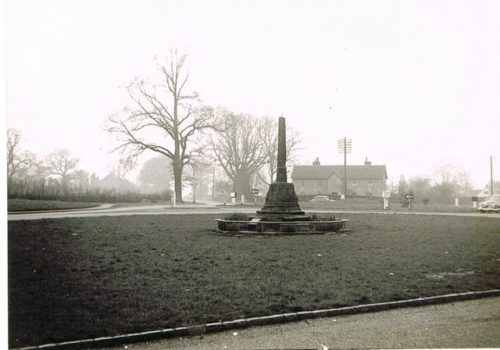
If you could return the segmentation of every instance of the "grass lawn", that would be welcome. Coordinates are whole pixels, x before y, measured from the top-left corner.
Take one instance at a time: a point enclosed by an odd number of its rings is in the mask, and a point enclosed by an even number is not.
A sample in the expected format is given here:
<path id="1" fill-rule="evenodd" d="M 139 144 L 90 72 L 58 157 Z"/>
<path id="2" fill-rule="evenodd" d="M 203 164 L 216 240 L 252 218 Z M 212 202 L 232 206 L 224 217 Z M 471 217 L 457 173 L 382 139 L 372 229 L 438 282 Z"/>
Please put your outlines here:
<path id="1" fill-rule="evenodd" d="M 47 200 L 39 200 L 17 199 L 8 199 L 8 212 L 23 211 L 38 211 L 49 210 L 72 209 L 89 208 L 98 206 L 99 205 L 94 203 L 76 202 L 57 201 Z"/>
<path id="2" fill-rule="evenodd" d="M 263 237 L 231 237 L 215 235 L 215 215 L 137 216 L 123 217 L 75 218 L 8 222 L 9 344 L 14 347 L 111 335 L 277 313 L 335 307 L 460 292 L 500 288 L 500 220 L 491 218 L 356 214 L 342 214 L 343 218 L 350 219 L 352 232 L 340 234 Z"/>

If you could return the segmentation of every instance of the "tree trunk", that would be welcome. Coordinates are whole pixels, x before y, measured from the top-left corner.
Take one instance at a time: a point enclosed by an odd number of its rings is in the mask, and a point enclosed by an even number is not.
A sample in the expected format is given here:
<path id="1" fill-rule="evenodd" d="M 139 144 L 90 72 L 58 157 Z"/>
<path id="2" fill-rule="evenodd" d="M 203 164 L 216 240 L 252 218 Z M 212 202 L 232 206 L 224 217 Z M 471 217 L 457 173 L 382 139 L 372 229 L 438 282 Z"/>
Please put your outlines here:
<path id="1" fill-rule="evenodd" d="M 241 199 L 241 195 L 245 195 L 245 202 L 249 202 L 253 201 L 252 187 L 250 181 L 250 175 L 247 169 L 243 168 L 237 169 L 236 175 L 234 179 L 234 190 L 237 195 L 237 203 Z"/>
<path id="2" fill-rule="evenodd" d="M 175 196 L 176 203 L 183 203 L 182 194 L 182 174 L 183 166 L 180 151 L 180 145 L 178 125 L 178 106 L 177 91 L 177 87 L 175 87 L 175 92 L 173 98 L 173 119 L 174 149 L 174 159 L 173 163 Z"/>
<path id="3" fill-rule="evenodd" d="M 180 165 L 178 160 L 174 160 L 173 164 L 174 180 L 174 187 L 176 203 L 183 203 L 182 194 L 182 169 Z"/>
<path id="4" fill-rule="evenodd" d="M 62 179 L 61 180 L 62 190 L 62 194 L 64 197 L 67 196 L 68 192 L 68 182 L 69 182 L 66 176 L 63 175 Z"/>
<path id="5" fill-rule="evenodd" d="M 194 205 L 196 202 L 196 183 L 195 168 L 193 167 L 192 185 L 192 201 Z"/>
<path id="6" fill-rule="evenodd" d="M 11 176 L 9 176 L 8 179 L 8 183 L 7 187 L 8 197 L 12 194 L 14 190 L 13 187 L 13 182 Z"/>

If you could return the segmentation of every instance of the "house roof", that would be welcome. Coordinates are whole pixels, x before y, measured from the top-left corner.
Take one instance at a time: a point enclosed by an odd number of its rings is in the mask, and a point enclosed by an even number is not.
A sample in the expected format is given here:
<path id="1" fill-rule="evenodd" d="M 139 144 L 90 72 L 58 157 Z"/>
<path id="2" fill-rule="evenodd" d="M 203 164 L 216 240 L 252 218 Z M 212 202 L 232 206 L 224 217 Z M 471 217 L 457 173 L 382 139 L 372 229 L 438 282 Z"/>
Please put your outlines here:
<path id="1" fill-rule="evenodd" d="M 340 178 L 343 178 L 344 170 L 344 165 L 297 165 L 293 167 L 291 175 L 292 179 L 328 179 L 334 174 Z M 386 165 L 347 165 L 347 177 L 350 179 L 378 179 L 382 178 L 387 179 Z"/>

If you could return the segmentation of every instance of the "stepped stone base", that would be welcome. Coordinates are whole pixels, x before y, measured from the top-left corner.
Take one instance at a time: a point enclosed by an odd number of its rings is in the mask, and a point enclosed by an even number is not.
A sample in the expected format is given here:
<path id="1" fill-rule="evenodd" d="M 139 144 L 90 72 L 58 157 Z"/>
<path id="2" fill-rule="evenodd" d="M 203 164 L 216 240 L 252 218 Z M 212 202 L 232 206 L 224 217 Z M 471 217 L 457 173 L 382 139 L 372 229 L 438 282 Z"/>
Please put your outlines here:
<path id="1" fill-rule="evenodd" d="M 336 219 L 325 221 L 285 221 L 281 220 L 275 221 L 267 221 L 255 220 L 256 218 L 249 221 L 226 220 L 216 219 L 218 231 L 228 235 L 260 235 L 264 234 L 271 235 L 315 234 L 322 234 L 342 231 L 346 229 L 346 224 L 349 220 Z"/>
<path id="2" fill-rule="evenodd" d="M 294 189 L 294 185 L 292 183 L 278 182 L 270 185 L 266 198 L 265 204 L 263 208 L 256 213 L 261 220 L 278 221 L 297 221 L 310 219 L 309 216 L 304 215 L 304 211 L 301 210 L 298 203 L 298 199 Z"/>

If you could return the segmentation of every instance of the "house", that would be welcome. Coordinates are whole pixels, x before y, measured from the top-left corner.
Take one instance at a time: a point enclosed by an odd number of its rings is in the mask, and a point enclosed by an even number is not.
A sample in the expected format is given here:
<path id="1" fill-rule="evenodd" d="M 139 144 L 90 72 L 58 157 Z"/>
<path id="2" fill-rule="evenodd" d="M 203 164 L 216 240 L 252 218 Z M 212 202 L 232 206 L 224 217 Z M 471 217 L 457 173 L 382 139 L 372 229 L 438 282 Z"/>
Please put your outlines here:
<path id="1" fill-rule="evenodd" d="M 320 165 L 319 159 L 316 159 L 312 165 L 297 165 L 293 167 L 291 178 L 298 196 L 330 195 L 335 192 L 340 194 L 344 192 L 343 187 L 344 165 Z M 386 165 L 372 165 L 370 161 L 366 160 L 364 165 L 347 165 L 346 169 L 347 179 L 347 192 L 348 196 L 371 196 L 382 197 L 382 192 L 386 190 L 387 174 Z"/>

